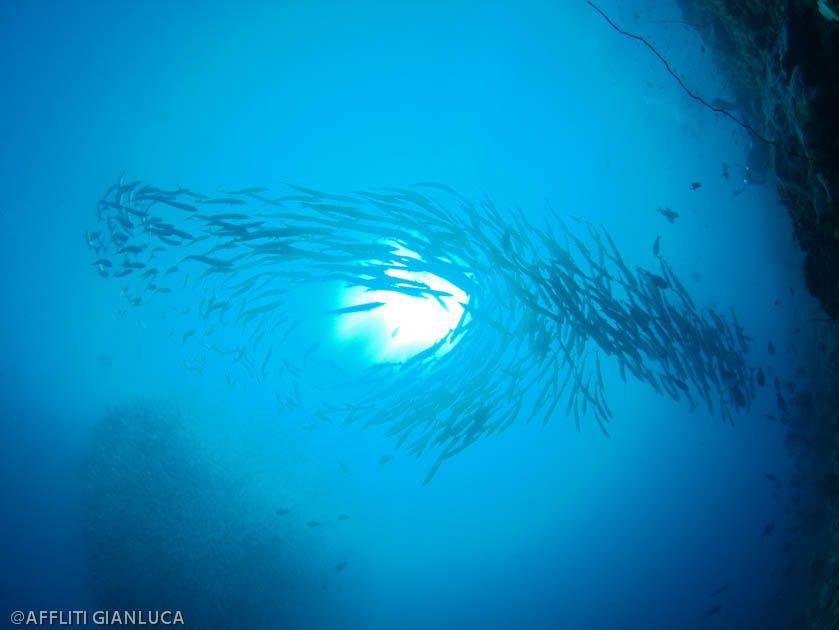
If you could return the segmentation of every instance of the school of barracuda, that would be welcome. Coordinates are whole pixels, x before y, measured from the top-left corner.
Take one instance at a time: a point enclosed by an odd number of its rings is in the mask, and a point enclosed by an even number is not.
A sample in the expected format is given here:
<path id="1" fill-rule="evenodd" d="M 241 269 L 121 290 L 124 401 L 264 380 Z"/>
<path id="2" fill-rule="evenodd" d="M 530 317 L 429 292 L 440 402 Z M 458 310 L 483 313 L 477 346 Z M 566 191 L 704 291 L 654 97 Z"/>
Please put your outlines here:
<path id="1" fill-rule="evenodd" d="M 120 177 L 97 204 L 98 228 L 85 234 L 99 275 L 118 280 L 128 309 L 156 302 L 175 311 L 176 296 L 189 300 L 176 310 L 183 315 L 196 308 L 207 328 L 177 335 L 183 345 L 199 343 L 200 350 L 183 360 L 188 370 L 201 371 L 209 351 L 227 359 L 225 378 L 232 389 L 246 375 L 260 387 L 272 387 L 281 409 L 325 422 L 379 426 L 400 448 L 418 457 L 428 449 L 437 456 L 424 481 L 429 482 L 442 463 L 482 437 L 502 433 L 517 420 L 547 422 L 557 413 L 573 419 L 578 429 L 589 411 L 605 435 L 612 416 L 604 394 L 602 362 L 616 360 L 621 378 L 632 377 L 691 407 L 703 404 L 733 424 L 732 411 L 750 407 L 755 391 L 753 373 L 745 361 L 749 340 L 735 319 L 697 305 L 655 247 L 659 271 L 627 266 L 606 229 L 572 216 L 574 230 L 550 207 L 527 216 L 519 207 L 500 209 L 487 198 L 472 201 L 445 185 L 433 183 L 333 194 L 284 183 L 286 195 L 274 196 L 263 186 L 232 190 L 213 197 L 182 187 L 166 190 Z M 282 350 L 306 314 L 294 307 L 293 292 L 324 282 L 439 301 L 452 296 L 409 274 L 433 274 L 467 293 L 459 323 L 435 343 L 404 361 L 380 362 L 355 375 L 324 357 L 316 358 L 317 340 L 301 360 Z M 384 302 L 369 302 L 330 311 L 329 318 L 379 308 Z M 326 395 L 322 377 L 329 372 L 332 382 Z"/>

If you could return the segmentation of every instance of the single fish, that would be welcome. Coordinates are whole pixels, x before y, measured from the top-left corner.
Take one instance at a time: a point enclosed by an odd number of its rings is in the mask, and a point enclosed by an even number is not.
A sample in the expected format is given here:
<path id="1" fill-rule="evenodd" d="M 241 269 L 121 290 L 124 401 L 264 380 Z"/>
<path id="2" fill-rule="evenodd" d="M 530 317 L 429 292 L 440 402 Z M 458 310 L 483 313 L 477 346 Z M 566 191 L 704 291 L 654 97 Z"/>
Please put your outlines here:
<path id="1" fill-rule="evenodd" d="M 250 215 L 239 213 L 221 213 L 223 214 L 205 215 L 197 215 L 197 218 L 207 221 L 223 222 L 233 220 L 240 220 L 251 219 Z"/>
<path id="2" fill-rule="evenodd" d="M 240 205 L 246 205 L 247 201 L 238 198 L 232 197 L 224 197 L 226 198 L 205 199 L 200 201 L 201 203 L 208 204 L 217 204 Z"/>
<path id="3" fill-rule="evenodd" d="M 660 208 L 660 207 L 656 210 L 661 214 L 662 214 L 672 225 L 679 216 L 679 214 L 669 208 Z"/>
<path id="4" fill-rule="evenodd" d="M 188 260 L 195 260 L 214 267 L 222 267 L 226 268 L 232 266 L 233 262 L 230 260 L 225 260 L 202 255 L 191 255 L 182 259 L 181 262 Z"/>
<path id="5" fill-rule="evenodd" d="M 189 204 L 179 202 L 161 197 L 148 197 L 155 201 L 160 202 L 179 209 L 191 212 L 197 212 L 197 208 Z"/>
<path id="6" fill-rule="evenodd" d="M 326 311 L 325 314 L 344 314 L 370 311 L 385 305 L 385 302 L 368 302 L 343 308 Z"/>
<path id="7" fill-rule="evenodd" d="M 223 190 L 222 192 L 228 195 L 251 194 L 261 193 L 268 192 L 270 189 L 263 187 L 250 187 L 229 191 Z"/>
<path id="8" fill-rule="evenodd" d="M 206 199 L 208 196 L 198 193 L 194 192 L 188 189 L 182 187 L 178 185 L 177 187 L 179 192 L 186 194 L 194 198 L 199 199 Z"/>

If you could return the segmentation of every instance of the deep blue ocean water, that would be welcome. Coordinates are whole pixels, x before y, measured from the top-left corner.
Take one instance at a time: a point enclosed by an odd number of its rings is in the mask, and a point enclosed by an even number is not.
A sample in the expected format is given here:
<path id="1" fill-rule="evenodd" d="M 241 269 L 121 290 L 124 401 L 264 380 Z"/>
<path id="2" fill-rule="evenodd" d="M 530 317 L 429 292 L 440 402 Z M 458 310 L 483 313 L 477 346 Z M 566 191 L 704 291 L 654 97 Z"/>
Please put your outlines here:
<path id="1" fill-rule="evenodd" d="M 195 425 L 196 438 L 229 475 L 241 470 L 234 501 L 208 506 L 213 532 L 225 532 L 225 521 L 259 520 L 258 537 L 283 505 L 292 512 L 275 524 L 301 587 L 256 595 L 272 602 L 288 596 L 294 627 L 380 628 L 772 628 L 784 614 L 763 605 L 784 587 L 785 496 L 776 501 L 765 472 L 786 481 L 793 475 L 781 426 L 763 417 L 777 412 L 774 389 L 759 389 L 750 413 L 736 413 L 734 429 L 700 406 L 694 413 L 638 382 L 622 383 L 614 362 L 604 362 L 606 390 L 614 416 L 608 441 L 589 417 L 579 434 L 561 404 L 548 427 L 517 423 L 501 436 L 482 439 L 443 465 L 430 485 L 421 484 L 434 458 L 397 454 L 385 468 L 377 462 L 394 444 L 374 428 L 318 426 L 311 431 L 277 413 L 272 392 L 251 381 L 231 391 L 214 356 L 201 376 L 183 366 L 197 354 L 179 340 L 194 314 L 179 320 L 175 342 L 155 309 L 126 309 L 117 284 L 97 277 L 83 234 L 95 225 L 95 204 L 120 174 L 167 188 L 178 184 L 206 192 L 256 185 L 279 189 L 285 181 L 336 192 L 437 180 L 475 198 L 484 191 L 498 203 L 540 213 L 548 200 L 557 211 L 606 226 L 626 260 L 652 266 L 654 239 L 697 303 L 736 315 L 754 344 L 747 361 L 790 381 L 803 360 L 802 330 L 817 310 L 800 281 L 801 256 L 772 183 L 744 185 L 737 166 L 724 178 L 723 165 L 747 163 L 749 139 L 742 129 L 690 99 L 648 50 L 616 33 L 584 2 L 472 3 L 9 3 L 0 6 L 0 105 L 2 201 L 0 209 L 2 443 L 2 610 L 97 609 L 85 548 L 84 472 L 94 428 L 110 410 L 149 400 L 180 406 Z M 603 2 L 603 9 L 626 28 L 650 37 L 694 90 L 708 98 L 732 98 L 696 34 L 685 25 L 648 22 L 680 18 L 675 4 Z M 245 627 L 254 604 L 221 596 L 230 627 Z M 237 572 L 203 563 L 204 592 L 214 593 Z M 299 355 L 312 341 L 335 333 L 310 327 L 304 337 L 274 351 Z M 266 517 L 242 512 L 241 498 L 269 506 Z M 671 225 L 655 209 L 672 207 L 681 217 Z M 173 503 L 174 523 L 188 522 Z M 259 560 L 237 551 L 236 563 Z M 144 479 L 169 488 L 171 479 Z"/>

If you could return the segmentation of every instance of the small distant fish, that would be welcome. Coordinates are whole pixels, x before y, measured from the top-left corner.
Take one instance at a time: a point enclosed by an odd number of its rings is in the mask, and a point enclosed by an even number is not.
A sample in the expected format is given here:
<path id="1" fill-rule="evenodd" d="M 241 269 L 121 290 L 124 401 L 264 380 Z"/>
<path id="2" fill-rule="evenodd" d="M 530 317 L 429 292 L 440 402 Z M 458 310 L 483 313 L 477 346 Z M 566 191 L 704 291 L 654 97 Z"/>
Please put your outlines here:
<path id="1" fill-rule="evenodd" d="M 691 189 L 694 191 L 700 188 L 701 187 L 701 183 L 696 181 L 691 184 Z"/>
<path id="2" fill-rule="evenodd" d="M 342 571 L 347 565 L 347 561 L 342 561 L 335 565 L 334 569 L 336 573 L 338 573 Z"/>
<path id="3" fill-rule="evenodd" d="M 393 456 L 391 455 L 384 455 L 379 458 L 378 462 L 380 466 L 380 467 L 384 469 L 388 463 L 392 460 Z"/>
<path id="4" fill-rule="evenodd" d="M 715 596 L 719 595 L 723 593 L 729 589 L 729 584 L 725 584 L 717 589 L 712 593 L 711 592 L 711 596 Z"/>
<path id="5" fill-rule="evenodd" d="M 661 214 L 662 214 L 672 225 L 679 216 L 679 214 L 669 208 L 660 208 L 660 207 L 656 210 Z"/>
<path id="6" fill-rule="evenodd" d="M 774 521 L 772 522 L 771 522 L 765 527 L 760 536 L 761 539 L 766 537 L 771 534 L 774 530 L 775 529 L 775 525 Z"/>
<path id="7" fill-rule="evenodd" d="M 324 422 L 329 424 L 333 424 L 332 419 L 322 411 L 318 411 L 315 415 L 317 418 Z"/>
<path id="8" fill-rule="evenodd" d="M 764 414 L 764 415 L 767 419 L 771 421 L 776 422 L 777 420 L 776 416 L 769 414 Z"/>
<path id="9" fill-rule="evenodd" d="M 287 515 L 291 513 L 289 509 L 281 508 L 280 508 L 276 510 L 276 514 L 279 516 L 283 516 Z"/>
<path id="10" fill-rule="evenodd" d="M 782 412 L 786 412 L 788 410 L 788 406 L 785 400 L 780 391 L 776 392 L 776 401 L 779 408 Z"/>
<path id="11" fill-rule="evenodd" d="M 342 513 L 338 515 L 337 518 L 340 521 L 345 521 L 349 519 L 349 517 L 347 514 L 343 513 Z"/>
<path id="12" fill-rule="evenodd" d="M 232 261 L 210 257 L 211 256 L 199 255 L 190 255 L 182 259 L 181 263 L 187 260 L 195 260 L 211 266 L 211 267 L 222 268 L 228 268 L 232 266 Z"/>
<path id="13" fill-rule="evenodd" d="M 191 190 L 184 188 L 179 185 L 177 185 L 178 191 L 188 195 L 194 198 L 203 199 L 207 198 L 205 195 L 191 191 Z"/>
<path id="14" fill-rule="evenodd" d="M 217 204 L 240 205 L 244 205 L 248 203 L 244 200 L 233 197 L 224 197 L 226 198 L 205 199 L 201 200 L 201 203 L 208 204 Z"/>
<path id="15" fill-rule="evenodd" d="M 660 251 L 660 235 L 656 237 L 656 238 L 653 245 L 653 254 L 654 256 L 658 256 Z"/>
<path id="16" fill-rule="evenodd" d="M 312 528 L 321 526 L 323 524 L 322 523 L 316 520 L 310 520 L 307 524 L 307 526 Z"/>
<path id="17" fill-rule="evenodd" d="M 249 187 L 230 191 L 224 190 L 222 192 L 227 195 L 248 194 L 252 194 L 268 192 L 269 190 L 268 188 L 260 187 Z"/>
<path id="18" fill-rule="evenodd" d="M 722 605 L 717 605 L 706 611 L 706 612 L 703 617 L 703 618 L 707 618 L 711 617 L 715 615 L 720 612 L 721 606 Z"/>
<path id="19" fill-rule="evenodd" d="M 758 368 L 757 377 L 757 381 L 760 386 L 764 386 L 765 384 L 765 375 L 762 369 L 763 368 Z"/>
<path id="20" fill-rule="evenodd" d="M 768 473 L 764 473 L 764 476 L 769 480 L 773 482 L 777 482 L 777 477 L 774 475 Z"/>
<path id="21" fill-rule="evenodd" d="M 770 355 L 774 355 L 775 353 L 775 348 L 771 340 L 768 343 L 768 351 Z"/>
<path id="22" fill-rule="evenodd" d="M 326 311 L 325 314 L 336 314 L 334 315 L 369 311 L 385 305 L 385 302 L 368 302 L 343 308 Z"/>
<path id="23" fill-rule="evenodd" d="M 343 473 L 349 476 L 351 475 L 351 471 L 347 465 L 342 461 L 338 461 L 339 465 Z"/>

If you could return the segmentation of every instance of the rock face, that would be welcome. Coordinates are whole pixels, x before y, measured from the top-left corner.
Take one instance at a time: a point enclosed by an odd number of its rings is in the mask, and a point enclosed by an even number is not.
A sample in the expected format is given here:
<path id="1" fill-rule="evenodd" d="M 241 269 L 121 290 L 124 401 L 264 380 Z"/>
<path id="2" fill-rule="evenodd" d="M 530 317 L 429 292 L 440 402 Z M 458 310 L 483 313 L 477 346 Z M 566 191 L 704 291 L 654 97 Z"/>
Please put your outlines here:
<path id="1" fill-rule="evenodd" d="M 803 348 L 811 374 L 808 392 L 790 410 L 790 421 L 805 448 L 792 452 L 797 471 L 811 481 L 812 491 L 807 506 L 798 510 L 808 515 L 802 525 L 801 550 L 794 560 L 802 569 L 804 596 L 795 614 L 804 621 L 795 627 L 839 628 L 839 426 L 839 388 L 835 387 L 839 364 L 839 331 L 834 324 L 839 317 L 839 7 L 835 0 L 678 0 L 688 22 L 696 25 L 715 57 L 716 63 L 736 92 L 742 118 L 771 144 L 753 137 L 754 156 L 765 150 L 767 165 L 775 169 L 781 200 L 789 211 L 797 238 L 805 254 L 803 277 L 833 323 L 815 323 L 808 342 Z"/>
<path id="2" fill-rule="evenodd" d="M 265 467 L 242 465 L 247 459 L 231 458 L 221 439 L 213 438 L 203 417 L 200 422 L 169 405 L 145 404 L 114 411 L 96 427 L 84 472 L 84 544 L 90 585 L 100 607 L 107 610 L 181 611 L 188 628 L 274 628 L 311 626 L 314 599 L 320 595 L 320 580 L 310 573 L 309 547 L 276 514 L 276 504 L 265 500 L 273 491 L 258 482 Z M 259 446 L 253 447 L 253 455 L 259 458 Z"/>
<path id="3" fill-rule="evenodd" d="M 833 0 L 744 0 L 737 2 L 722 0 L 679 0 L 687 21 L 696 25 L 715 56 L 717 65 L 737 92 L 737 100 L 745 122 L 771 143 L 753 137 L 754 151 L 767 151 L 767 158 L 777 175 L 780 196 L 792 219 L 797 239 L 805 253 L 804 274 L 808 287 L 831 319 L 839 319 L 839 120 L 839 24 L 830 16 L 837 9 Z"/>

